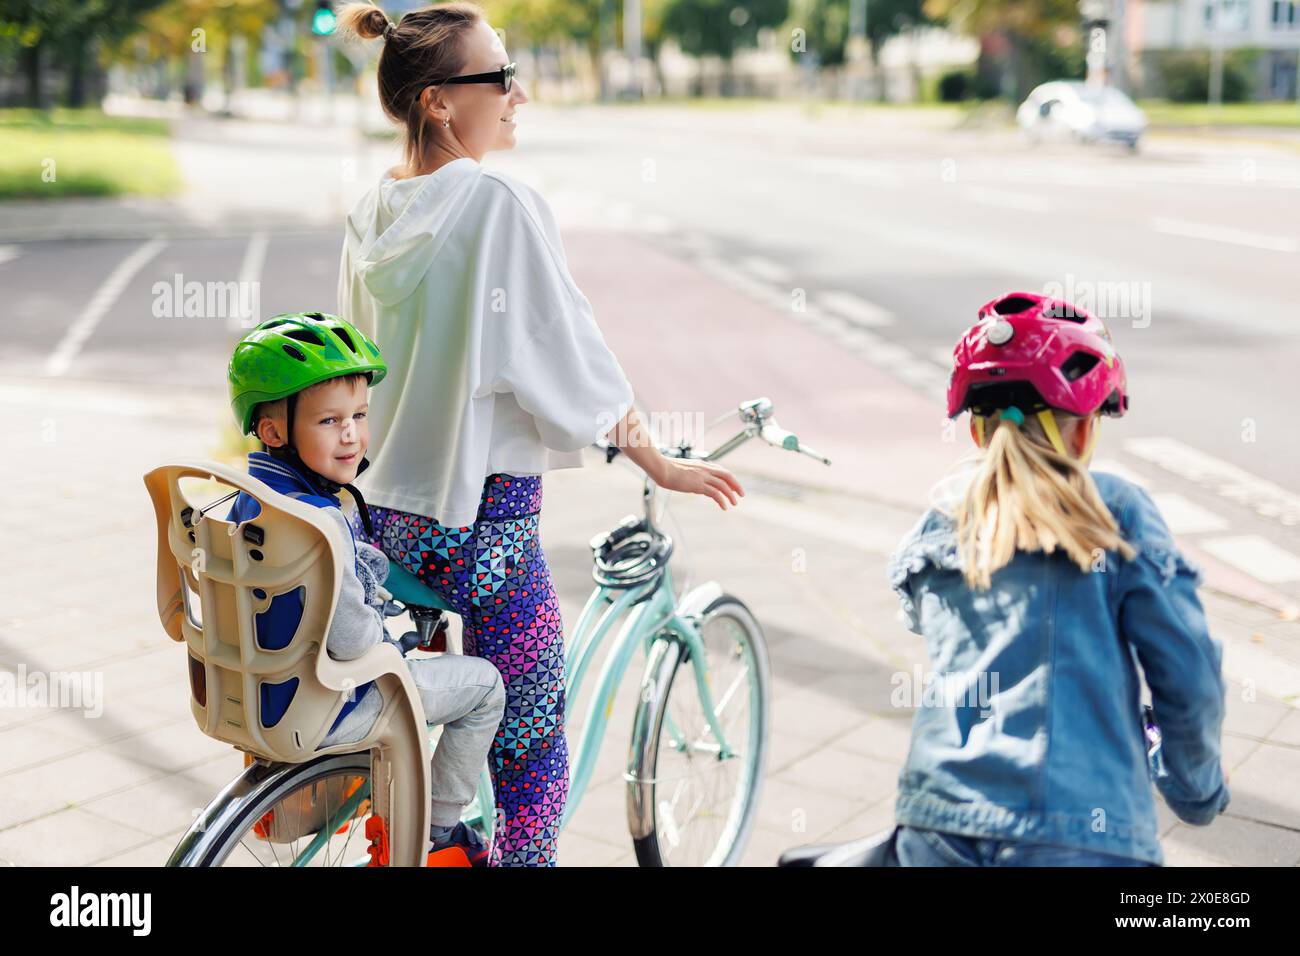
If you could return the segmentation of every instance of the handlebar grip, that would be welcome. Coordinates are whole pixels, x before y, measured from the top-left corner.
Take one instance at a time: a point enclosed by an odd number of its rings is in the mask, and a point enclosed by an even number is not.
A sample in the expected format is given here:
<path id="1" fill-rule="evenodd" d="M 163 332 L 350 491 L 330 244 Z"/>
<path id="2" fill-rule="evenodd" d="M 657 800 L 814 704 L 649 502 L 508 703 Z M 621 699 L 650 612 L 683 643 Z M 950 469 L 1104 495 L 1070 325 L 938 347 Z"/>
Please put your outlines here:
<path id="1" fill-rule="evenodd" d="M 761 426 L 761 437 L 770 443 L 781 447 L 787 450 L 798 451 L 800 448 L 797 436 L 773 423 L 768 423 Z"/>

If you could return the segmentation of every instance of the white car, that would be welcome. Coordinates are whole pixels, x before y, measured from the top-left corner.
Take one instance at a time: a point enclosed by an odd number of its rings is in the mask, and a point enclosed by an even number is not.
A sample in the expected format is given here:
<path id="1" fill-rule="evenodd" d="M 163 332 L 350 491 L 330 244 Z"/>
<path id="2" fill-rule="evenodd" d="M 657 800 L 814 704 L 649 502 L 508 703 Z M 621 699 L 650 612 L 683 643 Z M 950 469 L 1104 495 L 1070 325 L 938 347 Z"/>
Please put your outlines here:
<path id="1" fill-rule="evenodd" d="M 1081 81 L 1052 81 L 1036 87 L 1017 111 L 1017 124 L 1033 140 L 1071 140 L 1077 142 L 1120 141 L 1135 150 L 1147 126 L 1146 116 L 1126 94 L 1116 88 L 1090 86 Z"/>

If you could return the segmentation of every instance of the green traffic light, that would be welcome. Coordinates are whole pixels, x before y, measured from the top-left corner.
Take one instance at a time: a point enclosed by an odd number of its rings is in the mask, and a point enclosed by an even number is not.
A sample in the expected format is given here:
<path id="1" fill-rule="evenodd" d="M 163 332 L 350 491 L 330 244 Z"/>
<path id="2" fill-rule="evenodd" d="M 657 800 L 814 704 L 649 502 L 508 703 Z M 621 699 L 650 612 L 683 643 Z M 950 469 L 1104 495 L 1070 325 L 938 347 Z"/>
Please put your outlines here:
<path id="1" fill-rule="evenodd" d="M 323 36 L 332 34 L 336 28 L 337 18 L 333 11 L 327 6 L 321 6 L 314 12 L 311 28 L 314 35 Z"/>

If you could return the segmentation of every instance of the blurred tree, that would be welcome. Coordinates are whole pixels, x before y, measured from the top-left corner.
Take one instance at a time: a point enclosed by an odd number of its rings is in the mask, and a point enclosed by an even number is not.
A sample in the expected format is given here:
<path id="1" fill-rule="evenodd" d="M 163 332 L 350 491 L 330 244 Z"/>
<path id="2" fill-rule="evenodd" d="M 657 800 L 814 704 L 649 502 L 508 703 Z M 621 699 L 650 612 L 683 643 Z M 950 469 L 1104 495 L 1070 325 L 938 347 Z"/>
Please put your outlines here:
<path id="1" fill-rule="evenodd" d="M 805 27 L 808 51 L 815 54 L 817 65 L 831 67 L 843 65 L 846 61 L 850 27 L 850 0 L 807 0 L 806 12 L 797 15 L 795 25 Z M 905 30 L 936 21 L 923 8 L 924 0 L 866 0 L 866 34 L 871 63 L 878 73 L 880 52 L 886 41 Z M 884 84 L 879 85 L 879 95 L 883 98 L 885 94 Z M 792 50 L 790 55 L 797 58 L 800 54 Z"/>
<path id="2" fill-rule="evenodd" d="M 594 72 L 599 75 L 599 62 L 601 39 L 601 12 L 602 0 L 484 0 L 484 7 L 493 26 L 505 31 L 507 48 L 521 41 L 531 47 L 536 59 L 544 46 L 560 46 L 569 41 L 576 41 L 586 48 Z"/>
<path id="3" fill-rule="evenodd" d="M 522 42 L 532 49 L 536 60 L 540 58 L 542 48 L 558 46 L 568 41 L 577 41 L 586 48 L 594 70 L 598 71 L 602 25 L 611 36 L 620 36 L 622 31 L 622 3 L 617 0 L 605 0 L 607 22 L 602 24 L 600 0 L 485 0 L 485 8 L 493 25 L 505 30 L 507 47 Z M 659 56 L 665 36 L 664 25 L 665 11 L 672 0 L 641 0 L 643 52 L 653 64 L 660 89 L 665 88 Z"/>
<path id="4" fill-rule="evenodd" d="M 68 85 L 64 94 L 64 102 L 71 107 L 84 105 L 87 60 L 96 42 L 111 43 L 138 27 L 140 16 L 146 11 L 159 5 L 163 0 L 0 0 L 0 21 L 4 33 L 18 44 L 27 82 L 27 106 L 44 109 L 49 105 L 45 91 L 44 74 L 48 63 L 57 58 L 67 71 Z"/>
<path id="5" fill-rule="evenodd" d="M 152 52 L 160 56 L 190 56 L 193 29 L 204 28 L 206 45 L 223 48 L 229 71 L 229 39 L 235 32 L 255 36 L 278 9 L 277 0 L 0 0 L 0 32 L 15 39 L 21 48 L 28 89 L 28 105 L 44 109 L 48 104 L 44 91 L 43 75 L 47 64 L 55 57 L 67 70 L 66 106 L 78 107 L 85 104 L 87 71 L 94 66 L 92 56 L 100 50 L 110 60 L 120 57 L 124 42 L 140 33 L 147 35 Z"/>
<path id="6" fill-rule="evenodd" d="M 236 35 L 259 39 L 265 27 L 279 16 L 278 0 L 168 0 L 144 18 L 139 29 L 148 39 L 149 54 L 155 58 L 163 58 L 183 63 L 207 54 L 194 52 L 194 30 L 202 30 L 205 50 L 220 53 L 220 67 L 227 96 L 234 86 L 235 70 L 232 41 Z"/>
<path id="7" fill-rule="evenodd" d="M 925 13 L 943 19 L 955 29 L 981 39 L 981 62 L 977 71 L 983 76 L 989 72 L 988 58 L 995 57 L 1001 93 L 1014 101 L 1021 99 L 1034 84 L 1055 77 L 1057 70 L 1072 71 L 1075 57 L 1073 47 L 1081 46 L 1078 0 L 924 0 Z"/>
<path id="8" fill-rule="evenodd" d="M 737 49 L 755 46 L 759 29 L 778 27 L 789 17 L 789 0 L 670 0 L 663 16 L 663 32 L 677 40 L 685 53 L 698 57 L 714 55 L 723 59 L 725 70 L 723 92 L 729 94 L 733 87 L 732 62 Z"/>

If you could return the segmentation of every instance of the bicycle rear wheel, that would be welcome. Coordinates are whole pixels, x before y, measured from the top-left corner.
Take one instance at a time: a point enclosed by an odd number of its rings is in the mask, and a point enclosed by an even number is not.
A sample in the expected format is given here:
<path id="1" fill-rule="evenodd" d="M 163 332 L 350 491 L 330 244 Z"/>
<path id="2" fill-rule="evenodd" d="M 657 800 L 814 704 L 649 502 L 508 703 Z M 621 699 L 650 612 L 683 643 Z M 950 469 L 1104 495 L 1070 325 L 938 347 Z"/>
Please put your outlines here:
<path id="1" fill-rule="evenodd" d="M 758 805 L 766 750 L 770 677 L 768 656 L 761 628 L 747 607 L 736 598 L 722 594 L 700 616 L 700 635 L 714 711 L 733 755 L 724 758 L 706 717 L 685 643 L 675 640 L 659 640 L 651 656 L 634 726 L 628 802 L 637 859 L 641 866 L 736 866 L 748 838 Z"/>
<path id="2" fill-rule="evenodd" d="M 184 836 L 166 865 L 182 867 L 252 866 L 353 866 L 368 863 L 366 825 L 370 817 L 370 756 L 368 752 L 329 755 L 298 765 L 252 765 L 221 793 Z"/>

